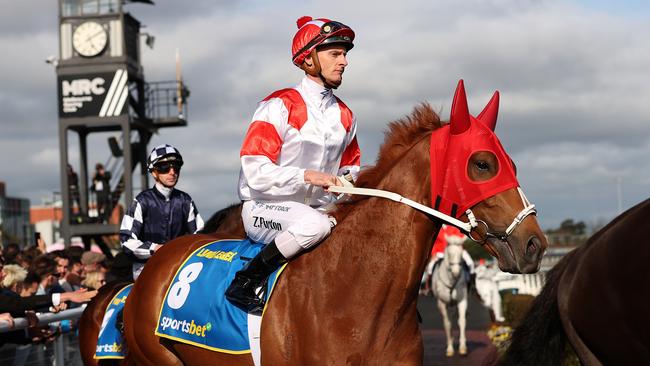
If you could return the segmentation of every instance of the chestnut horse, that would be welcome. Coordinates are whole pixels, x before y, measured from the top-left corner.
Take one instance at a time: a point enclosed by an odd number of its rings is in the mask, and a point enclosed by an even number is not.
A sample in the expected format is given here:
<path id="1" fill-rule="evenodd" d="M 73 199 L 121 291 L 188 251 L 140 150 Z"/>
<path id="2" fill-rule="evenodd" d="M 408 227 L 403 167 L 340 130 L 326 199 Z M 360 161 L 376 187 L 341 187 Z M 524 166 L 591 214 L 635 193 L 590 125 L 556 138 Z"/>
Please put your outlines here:
<path id="1" fill-rule="evenodd" d="M 526 317 L 513 333 L 511 344 L 502 358 L 500 365 L 561 365 L 567 349 L 566 342 L 570 344 L 583 365 L 650 365 L 650 286 L 644 282 L 650 274 L 650 247 L 647 235 L 648 222 L 650 215 L 650 200 L 646 200 L 622 214 L 591 237 L 588 241 L 565 256 L 548 274 L 545 286 Z"/>
<path id="2" fill-rule="evenodd" d="M 122 360 L 106 359 L 100 360 L 94 359 L 99 332 L 101 328 L 104 314 L 108 305 L 111 300 L 122 288 L 131 282 L 113 281 L 102 286 L 98 291 L 97 295 L 89 302 L 80 319 L 78 328 L 79 334 L 79 346 L 81 357 L 83 364 L 87 366 L 104 365 L 118 365 Z"/>
<path id="3" fill-rule="evenodd" d="M 422 365 L 423 349 L 416 308 L 420 280 L 435 236 L 443 223 L 440 219 L 384 198 L 355 197 L 351 202 L 340 205 L 333 213 L 339 223 L 329 237 L 318 246 L 296 258 L 285 269 L 265 310 L 261 332 L 261 362 L 266 365 Z M 427 104 L 417 107 L 411 116 L 390 124 L 375 167 L 362 170 L 356 186 L 392 191 L 425 205 L 432 203 L 432 175 L 444 175 L 446 170 L 431 172 L 432 141 L 434 137 L 449 136 L 473 129 L 482 130 L 475 138 L 498 141 L 492 132 L 496 123 L 497 93 L 477 119 L 469 114 L 464 89 L 461 81 L 455 96 L 449 125 L 442 126 L 439 118 Z M 182 237 L 168 243 L 148 262 L 125 304 L 125 334 L 129 349 L 128 360 L 139 365 L 254 365 L 250 354 L 223 354 L 154 336 L 160 307 L 168 286 L 183 260 L 198 247 L 215 240 L 215 236 L 198 235 Z M 490 231 L 484 245 L 498 257 L 501 268 L 514 272 L 532 272 L 538 270 L 547 243 L 534 215 L 523 217 L 527 204 L 516 184 L 470 205 L 474 217 L 486 227 L 500 231 Z M 486 184 L 502 170 L 513 168 L 498 165 L 495 149 L 475 151 L 462 167 L 474 183 Z M 227 235 L 215 235 L 221 239 L 232 239 Z M 468 219 L 459 213 L 458 218 Z"/>
<path id="4" fill-rule="evenodd" d="M 100 360 L 94 359 L 97 343 L 99 331 L 101 327 L 106 309 L 111 299 L 125 286 L 132 282 L 115 281 L 106 284 L 100 288 L 97 295 L 91 300 L 81 316 L 79 323 L 79 347 L 82 360 L 85 366 L 110 365 L 119 364 L 122 360 L 114 359 L 104 359 Z M 213 214 L 210 219 L 206 221 L 201 233 L 214 233 L 218 231 L 239 237 L 246 235 L 241 220 L 241 204 L 234 204 Z"/>

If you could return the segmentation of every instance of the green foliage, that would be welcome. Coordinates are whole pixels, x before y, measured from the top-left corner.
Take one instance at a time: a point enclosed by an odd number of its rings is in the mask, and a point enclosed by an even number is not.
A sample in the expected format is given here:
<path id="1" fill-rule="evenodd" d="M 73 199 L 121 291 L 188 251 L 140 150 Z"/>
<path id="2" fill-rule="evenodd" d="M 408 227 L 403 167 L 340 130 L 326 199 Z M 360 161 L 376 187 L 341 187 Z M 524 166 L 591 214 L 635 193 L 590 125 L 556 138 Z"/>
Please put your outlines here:
<path id="1" fill-rule="evenodd" d="M 503 301 L 502 303 L 504 316 L 508 324 L 514 328 L 515 328 L 528 313 L 534 301 L 535 297 L 531 295 L 527 295 L 506 293 L 503 297 Z"/>

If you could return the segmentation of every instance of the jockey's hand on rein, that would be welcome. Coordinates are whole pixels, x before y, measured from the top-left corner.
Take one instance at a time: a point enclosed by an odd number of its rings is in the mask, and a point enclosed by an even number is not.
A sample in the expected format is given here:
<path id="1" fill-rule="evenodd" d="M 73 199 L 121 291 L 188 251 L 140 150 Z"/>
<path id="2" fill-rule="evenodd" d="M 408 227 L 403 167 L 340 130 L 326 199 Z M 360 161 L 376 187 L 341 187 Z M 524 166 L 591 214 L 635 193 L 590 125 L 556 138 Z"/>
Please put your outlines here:
<path id="1" fill-rule="evenodd" d="M 340 186 L 342 185 L 339 181 L 336 176 L 322 172 L 311 170 L 305 170 L 304 177 L 304 181 L 309 184 L 326 188 L 330 186 Z"/>

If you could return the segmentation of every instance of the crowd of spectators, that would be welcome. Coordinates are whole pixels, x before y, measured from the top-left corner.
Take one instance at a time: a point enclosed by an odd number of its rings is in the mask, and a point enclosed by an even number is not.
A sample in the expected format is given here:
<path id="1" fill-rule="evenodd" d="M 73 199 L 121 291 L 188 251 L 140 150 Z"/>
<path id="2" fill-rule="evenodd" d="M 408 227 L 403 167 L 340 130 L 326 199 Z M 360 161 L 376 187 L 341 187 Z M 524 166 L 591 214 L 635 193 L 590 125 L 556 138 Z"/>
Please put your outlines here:
<path id="1" fill-rule="evenodd" d="M 0 251 L 0 325 L 4 324 L 13 327 L 14 318 L 27 317 L 30 325 L 27 329 L 23 329 L 0 333 L 0 346 L 6 343 L 26 344 L 52 341 L 61 332 L 51 327 L 37 325 L 36 313 L 56 312 L 80 306 L 91 299 L 107 281 L 129 279 L 131 275 L 131 264 L 123 253 L 118 254 L 113 258 L 107 258 L 104 254 L 92 251 L 85 251 L 83 247 L 72 246 L 65 249 L 47 252 L 44 245 L 35 245 L 22 249 L 17 244 L 9 244 Z"/>

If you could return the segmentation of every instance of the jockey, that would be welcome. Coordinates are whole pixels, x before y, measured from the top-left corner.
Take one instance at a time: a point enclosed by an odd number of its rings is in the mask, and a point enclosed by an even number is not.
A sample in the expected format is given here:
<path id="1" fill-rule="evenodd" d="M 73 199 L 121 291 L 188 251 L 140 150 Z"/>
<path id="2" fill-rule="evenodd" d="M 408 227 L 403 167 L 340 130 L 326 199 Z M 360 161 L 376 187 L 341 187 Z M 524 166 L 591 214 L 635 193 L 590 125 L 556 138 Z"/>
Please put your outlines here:
<path id="1" fill-rule="evenodd" d="M 431 253 L 431 260 L 427 269 L 428 275 L 431 276 L 435 268 L 444 257 L 444 252 L 446 247 L 450 240 L 464 241 L 467 237 L 457 228 L 450 225 L 443 224 L 434 243 Z M 463 250 L 462 254 L 463 266 L 470 276 L 470 286 L 473 286 L 475 281 L 475 273 L 473 260 L 467 251 Z"/>
<path id="2" fill-rule="evenodd" d="M 253 240 L 268 245 L 238 273 L 226 292 L 226 297 L 232 302 L 252 313 L 260 313 L 264 303 L 255 292 L 268 276 L 282 264 L 302 251 L 315 245 L 325 238 L 336 223 L 323 209 L 334 198 L 326 192 L 329 186 L 342 185 L 339 176 L 344 175 L 349 182 L 355 180 L 360 169 L 360 151 L 356 137 L 356 121 L 352 111 L 332 93 L 342 82 L 342 76 L 348 63 L 346 55 L 353 46 L 354 32 L 350 27 L 338 22 L 320 18 L 302 17 L 297 21 L 298 30 L 293 39 L 292 48 L 292 62 L 306 74 L 297 86 L 276 91 L 260 102 L 254 114 L 240 152 L 241 164 L 239 183 L 239 196 L 243 202 L 242 217 L 247 234 Z"/>
<path id="3" fill-rule="evenodd" d="M 133 279 L 137 279 L 147 260 L 166 242 L 182 235 L 195 233 L 203 228 L 204 223 L 190 195 L 173 187 L 177 184 L 183 163 L 183 159 L 178 149 L 170 145 L 164 144 L 156 147 L 152 150 L 148 158 L 148 169 L 155 180 L 155 186 L 137 195 L 122 219 L 120 230 L 120 238 L 123 251 L 133 259 Z"/>

